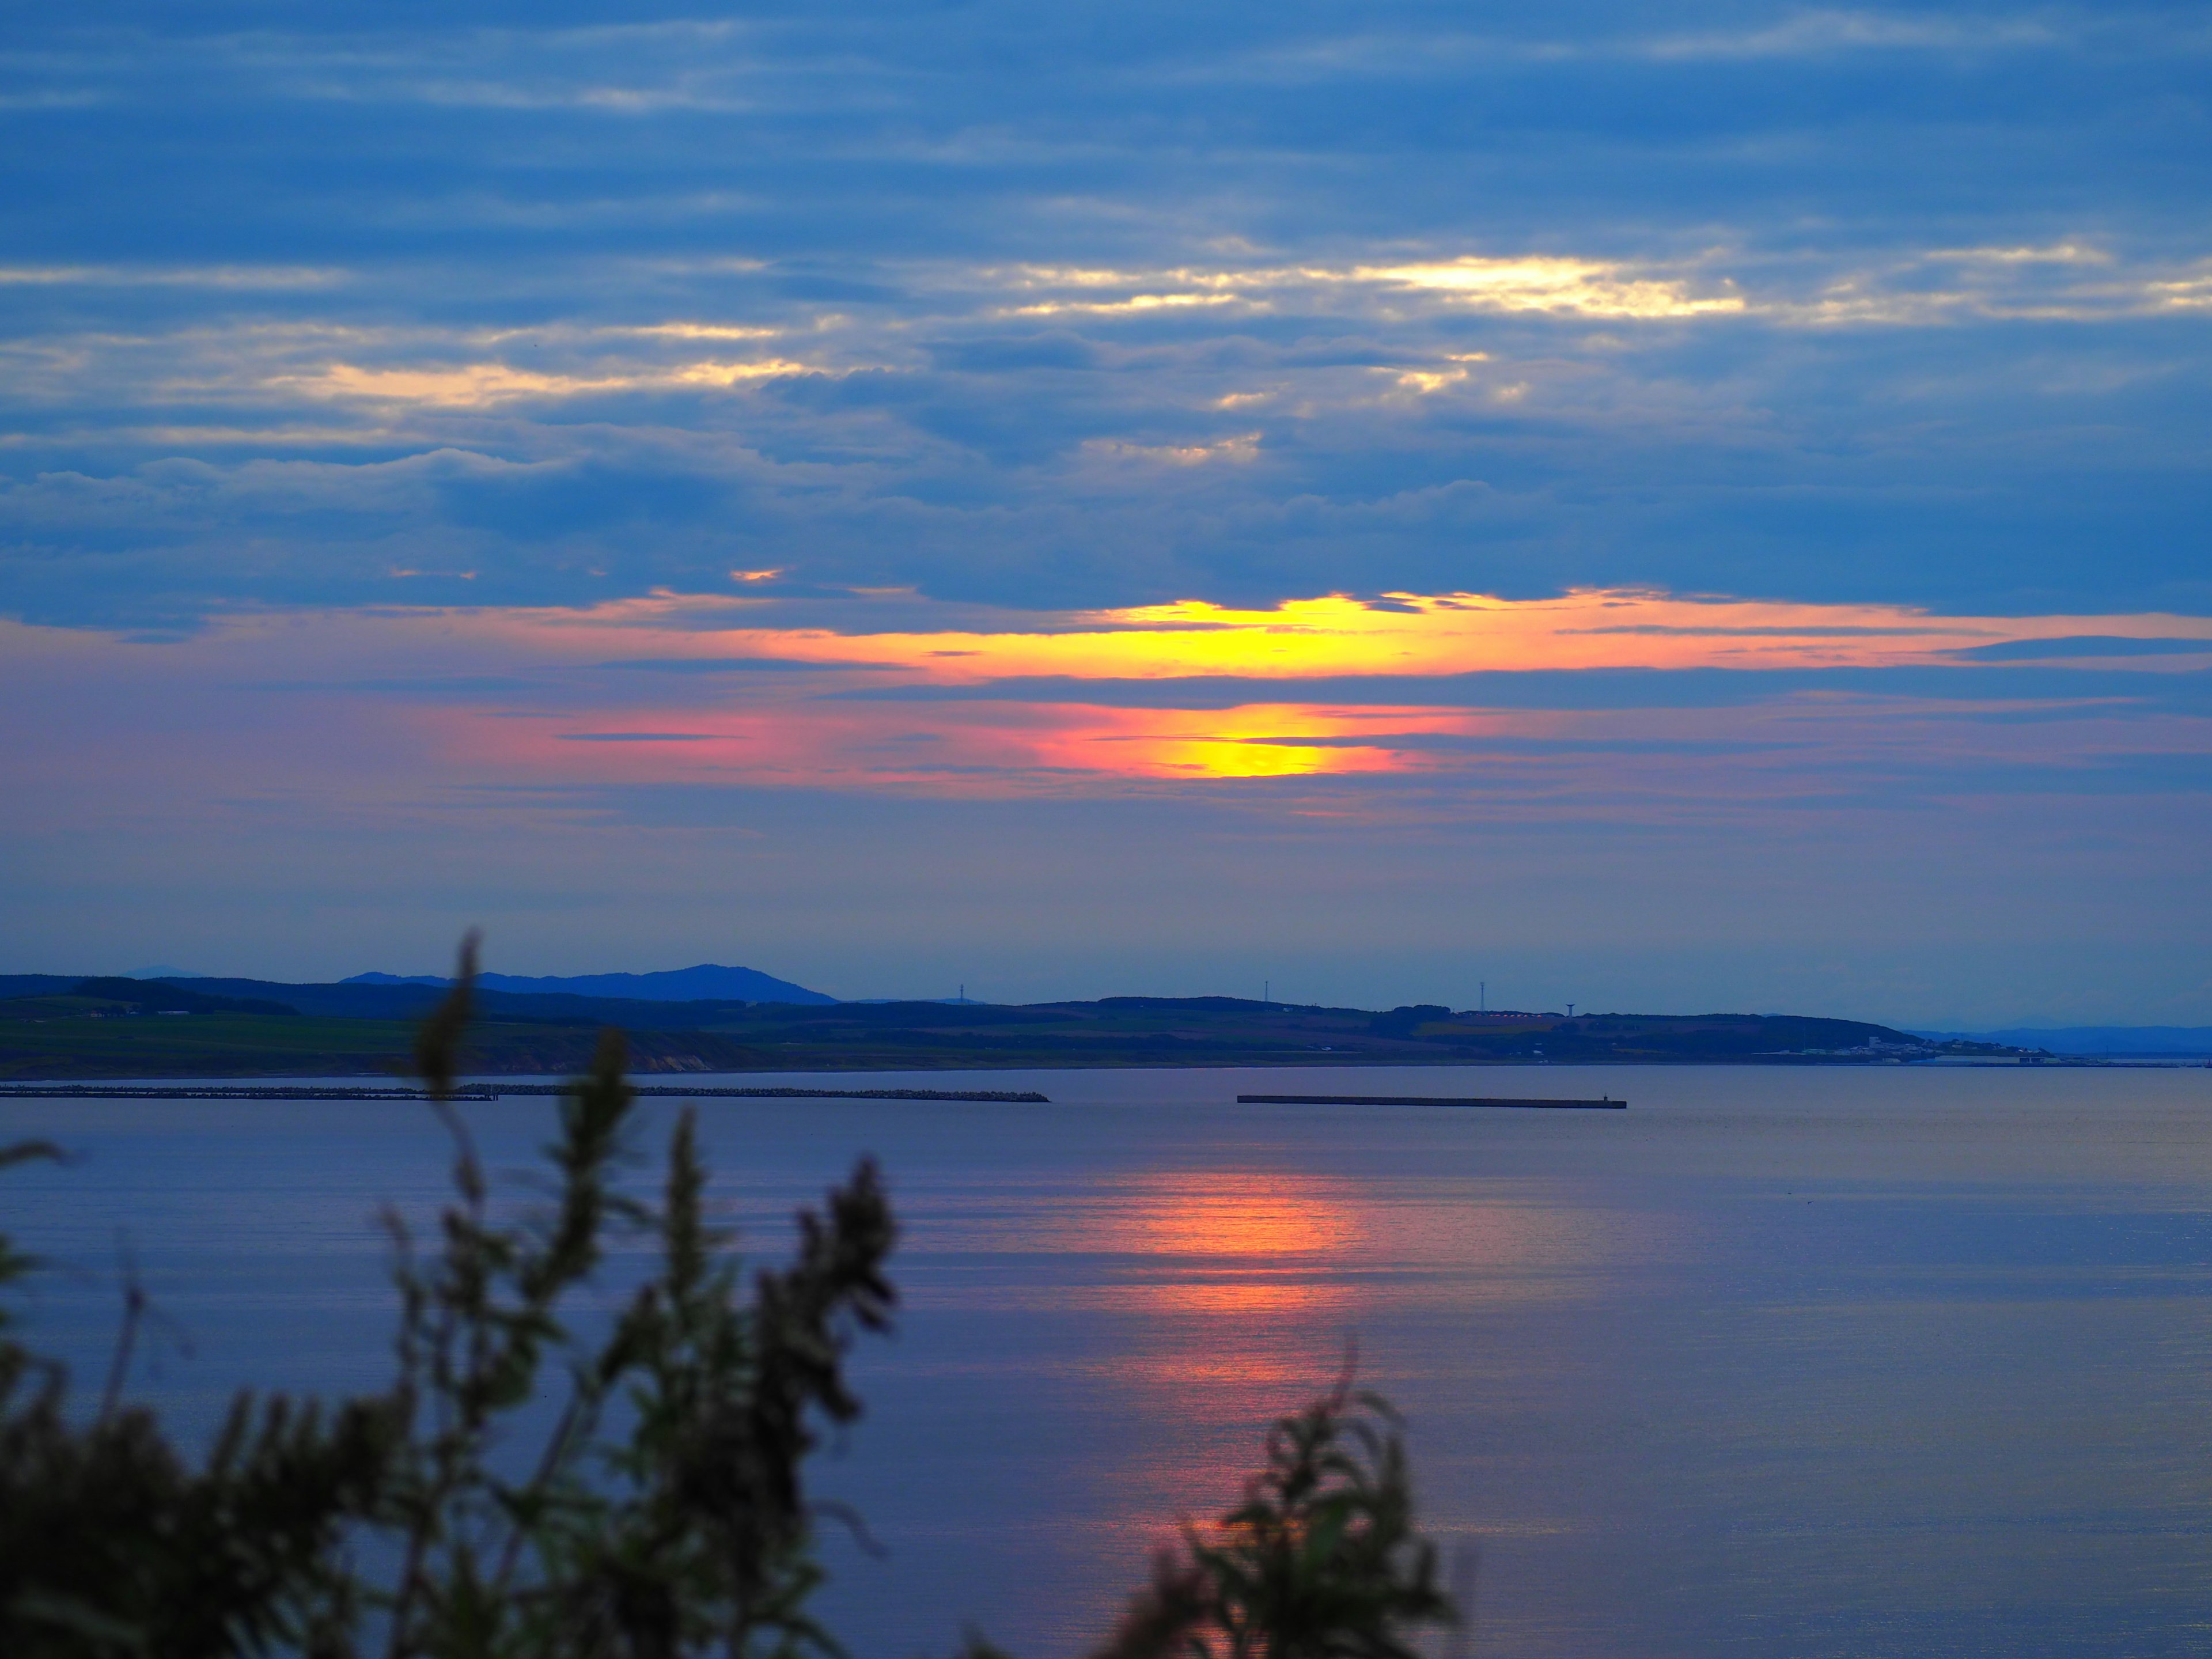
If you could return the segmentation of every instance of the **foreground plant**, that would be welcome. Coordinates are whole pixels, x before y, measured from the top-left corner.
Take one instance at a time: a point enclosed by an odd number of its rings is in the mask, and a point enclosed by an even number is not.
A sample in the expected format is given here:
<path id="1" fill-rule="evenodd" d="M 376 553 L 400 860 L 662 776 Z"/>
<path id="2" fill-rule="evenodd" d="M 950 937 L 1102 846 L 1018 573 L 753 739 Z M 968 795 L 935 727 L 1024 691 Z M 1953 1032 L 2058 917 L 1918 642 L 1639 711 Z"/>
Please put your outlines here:
<path id="1" fill-rule="evenodd" d="M 508 1222 L 494 1218 L 483 1162 L 453 1100 L 477 967 L 471 939 L 452 993 L 422 1027 L 416 1064 L 454 1142 L 453 1198 L 425 1246 L 390 1212 L 401 1310 L 395 1387 L 334 1410 L 241 1395 L 205 1462 L 191 1467 L 146 1410 L 108 1404 L 82 1427 L 64 1413 L 64 1373 L 0 1333 L 0 1652 L 13 1659 L 186 1659 L 290 1650 L 339 1659 L 380 1650 L 390 1659 L 653 1659 L 713 1650 L 735 1658 L 839 1651 L 807 1610 L 819 1577 L 801 1470 L 822 1430 L 860 1413 L 842 1367 L 854 1334 L 885 1328 L 896 1296 L 884 1273 L 896 1231 L 874 1166 L 864 1160 L 819 1212 L 802 1212 L 796 1258 L 744 1285 L 726 1233 L 707 1224 L 694 1115 L 678 1119 L 658 1205 L 626 1197 L 613 1181 L 634 1126 L 620 1033 L 605 1033 L 592 1071 L 564 1095 L 549 1158 L 558 1179 L 549 1212 Z M 649 1238 L 656 1268 L 586 1342 L 571 1309 L 617 1233 Z M 143 1304 L 133 1289 L 118 1352 L 118 1377 Z M 0 1164 L 59 1155 L 41 1142 L 0 1152 Z M 0 1282 L 33 1265 L 0 1240 Z M 530 1455 L 522 1425 L 551 1417 Z"/>
<path id="2" fill-rule="evenodd" d="M 209 1457 L 194 1468 L 167 1441 L 153 1414 L 118 1398 L 144 1299 L 131 1286 L 113 1376 L 99 1413 L 79 1426 L 64 1413 L 64 1373 L 15 1342 L 0 1309 L 0 1654 L 9 1659 L 217 1659 L 218 1656 L 299 1653 L 314 1659 L 793 1659 L 842 1653 L 809 1605 L 822 1579 L 803 1471 L 824 1429 L 859 1416 L 843 1363 L 857 1334 L 885 1330 L 896 1297 L 884 1273 L 896 1231 L 874 1165 L 864 1158 L 820 1211 L 801 1212 L 794 1258 L 744 1283 L 726 1232 L 708 1224 L 694 1113 L 676 1122 L 657 1203 L 629 1197 L 617 1181 L 635 1129 L 621 1034 L 604 1033 L 593 1068 L 561 1098 L 550 1207 L 512 1221 L 495 1217 L 483 1163 L 453 1099 L 477 972 L 471 937 L 451 994 L 422 1026 L 415 1060 L 453 1144 L 453 1200 L 427 1242 L 387 1212 L 401 1310 L 394 1387 L 333 1408 L 240 1394 Z M 1244 1505 L 1162 1563 L 1101 1659 L 1411 1659 L 1405 1632 L 1451 1616 L 1434 1583 L 1433 1552 L 1414 1536 L 1402 1443 L 1386 1405 L 1344 1388 L 1276 1426 Z M 645 1241 L 654 1260 L 643 1281 L 612 1310 L 576 1307 L 615 1239 Z M 60 1155 L 43 1141 L 0 1149 L 0 1165 Z M 0 1285 L 34 1266 L 0 1237 Z"/>
<path id="3" fill-rule="evenodd" d="M 64 1372 L 8 1336 L 0 1312 L 0 1651 L 13 1659 L 60 1659 L 126 1655 L 177 1659 L 284 1650 L 346 1653 L 343 1633 L 359 1607 L 337 1549 L 348 1524 L 369 1516 L 394 1441 L 397 1419 L 386 1401 L 356 1401 L 327 1413 L 317 1404 L 240 1394 L 203 1465 L 193 1469 L 167 1441 L 151 1412 L 119 1404 L 120 1363 L 95 1418 L 78 1428 L 64 1413 Z M 47 1142 L 0 1148 L 0 1165 L 60 1156 Z M 0 1282 L 14 1279 L 34 1264 L 0 1238 Z M 127 1353 L 144 1304 L 131 1288 L 118 1358 Z"/>
<path id="4" fill-rule="evenodd" d="M 1352 1390 L 1348 1375 L 1333 1392 L 1274 1425 L 1267 1439 L 1267 1466 L 1248 1483 L 1244 1502 L 1211 1528 L 1186 1528 L 1181 1547 L 1158 1558 L 1152 1585 L 1134 1597 L 1119 1627 L 1095 1659 L 1415 1659 L 1410 1634 L 1423 1626 L 1455 1626 L 1460 1616 L 1437 1583 L 1436 1551 L 1415 1530 L 1409 1474 L 1399 1420 L 1380 1395 Z"/>
<path id="5" fill-rule="evenodd" d="M 810 1548 L 814 1520 L 800 1476 L 822 1423 L 848 1423 L 861 1409 L 843 1380 L 842 1359 L 854 1331 L 884 1331 L 896 1297 L 884 1273 L 896 1231 L 873 1164 L 864 1159 L 820 1213 L 802 1212 L 797 1258 L 784 1270 L 759 1273 L 745 1302 L 726 1233 L 707 1225 L 694 1112 L 683 1113 L 672 1135 L 662 1203 L 652 1209 L 617 1193 L 610 1172 L 625 1149 L 633 1104 L 620 1033 L 604 1032 L 592 1071 L 562 1099 L 559 1137 L 546 1151 L 561 1180 L 552 1214 L 521 1226 L 493 1223 L 481 1160 L 451 1100 L 477 965 L 471 940 L 451 997 L 424 1026 L 416 1064 L 454 1140 L 456 1203 L 443 1214 L 439 1250 L 424 1261 L 396 1214 L 386 1218 L 398 1248 L 403 1315 L 396 1407 L 404 1428 L 379 1496 L 378 1519 L 400 1532 L 404 1554 L 389 1607 L 389 1655 L 654 1656 L 708 1650 L 741 1656 L 839 1651 L 807 1609 L 821 1576 Z M 561 1318 L 564 1302 L 593 1273 L 616 1226 L 649 1232 L 660 1259 L 596 1346 L 581 1345 Z M 539 1373 L 556 1355 L 566 1371 L 566 1400 L 533 1460 L 516 1468 L 500 1456 L 512 1414 L 545 1398 Z"/>

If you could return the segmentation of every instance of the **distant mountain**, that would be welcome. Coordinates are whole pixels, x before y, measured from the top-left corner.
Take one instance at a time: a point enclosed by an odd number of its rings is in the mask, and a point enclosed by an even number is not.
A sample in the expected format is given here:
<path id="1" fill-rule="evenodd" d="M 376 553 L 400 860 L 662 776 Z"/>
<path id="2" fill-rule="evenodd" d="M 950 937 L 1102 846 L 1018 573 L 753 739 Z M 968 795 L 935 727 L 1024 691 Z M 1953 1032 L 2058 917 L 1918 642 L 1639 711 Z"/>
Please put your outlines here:
<path id="1" fill-rule="evenodd" d="M 2134 1055 L 2167 1054 L 2212 1055 L 2212 1027 L 2119 1026 L 2114 1027 L 2019 1028 L 1972 1033 L 1915 1031 L 1915 1035 L 1984 1042 L 2027 1048 L 2042 1048 L 2054 1054 Z"/>
<path id="2" fill-rule="evenodd" d="M 748 968 L 702 964 L 683 969 L 638 974 L 623 973 L 573 976 L 521 976 L 485 972 L 478 981 L 486 989 L 524 994 L 563 994 L 653 1002 L 727 1000 L 802 1005 L 833 1005 L 838 1000 Z M 437 975 L 400 976 L 368 972 L 339 982 L 350 985 L 403 985 L 443 986 L 450 981 Z"/>
<path id="3" fill-rule="evenodd" d="M 798 1012 L 773 1003 L 732 1000 L 650 1002 L 625 998 L 516 993 L 478 987 L 477 1016 L 488 1022 L 620 1026 L 627 1030 L 702 1030 L 742 1017 L 750 1010 Z M 426 975 L 421 982 L 384 975 L 381 982 L 300 984 L 208 977 L 183 981 L 145 981 L 180 992 L 278 1001 L 311 1017 L 406 1022 L 420 1019 L 440 1003 L 446 989 L 445 981 Z M 0 1002 L 9 996 L 65 994 L 76 981 L 50 984 L 46 976 L 0 976 Z"/>
<path id="4" fill-rule="evenodd" d="M 137 981 L 184 980 L 204 978 L 209 976 L 193 971 L 165 965 L 156 965 L 133 969 L 125 977 Z"/>

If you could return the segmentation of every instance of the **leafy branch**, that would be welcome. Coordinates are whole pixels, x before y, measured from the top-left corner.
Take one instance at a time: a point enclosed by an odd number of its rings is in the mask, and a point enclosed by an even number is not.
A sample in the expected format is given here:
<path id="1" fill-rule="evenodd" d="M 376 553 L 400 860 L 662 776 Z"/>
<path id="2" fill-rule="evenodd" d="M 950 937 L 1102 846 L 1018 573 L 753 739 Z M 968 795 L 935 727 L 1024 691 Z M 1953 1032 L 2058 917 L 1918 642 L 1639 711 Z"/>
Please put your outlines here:
<path id="1" fill-rule="evenodd" d="M 1157 1558 L 1152 1583 L 1133 1598 L 1119 1626 L 1094 1659 L 1416 1659 L 1409 1632 L 1421 1626 L 1456 1626 L 1460 1615 L 1437 1582 L 1435 1547 L 1418 1534 L 1401 1424 L 1385 1400 L 1351 1389 L 1350 1366 L 1334 1391 L 1273 1426 L 1266 1443 L 1266 1467 L 1248 1483 L 1244 1502 L 1210 1528 L 1186 1527 L 1181 1547 Z"/>

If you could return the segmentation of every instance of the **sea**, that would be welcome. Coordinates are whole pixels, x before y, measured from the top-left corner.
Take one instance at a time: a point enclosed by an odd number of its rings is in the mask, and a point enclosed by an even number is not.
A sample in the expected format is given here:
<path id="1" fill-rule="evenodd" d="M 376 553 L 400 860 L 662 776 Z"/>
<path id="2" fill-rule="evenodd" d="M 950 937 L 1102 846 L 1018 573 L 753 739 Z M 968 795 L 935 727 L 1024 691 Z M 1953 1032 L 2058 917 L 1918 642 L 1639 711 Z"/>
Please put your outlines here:
<path id="1" fill-rule="evenodd" d="M 857 1659 L 948 1655 L 973 1631 L 1021 1659 L 1073 1659 L 1096 1645 L 1180 1522 L 1221 1515 L 1260 1462 L 1267 1425 L 1353 1375 L 1402 1414 L 1424 1525 L 1473 1620 L 1431 1653 L 1521 1658 L 2196 1656 L 2212 1650 L 2212 1069 L 1557 1066 L 869 1073 L 860 1085 L 1039 1090 L 1050 1103 L 714 1099 L 698 1104 L 718 1204 L 759 1261 L 788 1249 L 794 1213 L 866 1154 L 881 1161 L 900 1219 L 897 1330 L 852 1352 L 866 1416 L 823 1452 L 814 1492 L 862 1517 L 866 1540 L 825 1521 L 823 1619 Z M 0 1102 L 0 1138 L 51 1136 L 72 1161 L 0 1173 L 0 1226 L 48 1263 L 16 1301 L 31 1342 L 69 1358 L 88 1399 L 112 1364 L 124 1283 L 135 1276 L 152 1306 L 128 1363 L 130 1392 L 201 1441 L 235 1387 L 357 1393 L 389 1379 L 393 1308 L 380 1206 L 427 1223 L 444 1195 L 450 1148 L 420 1104 L 93 1100 Z M 515 1098 L 465 1109 L 507 1203 L 539 1205 L 550 1103 Z M 1251 1092 L 1625 1097 L 1626 1112 L 1237 1104 Z M 679 1101 L 647 1103 L 633 1182 L 645 1190 Z M 701 1082 L 830 1086 L 820 1074 Z"/>

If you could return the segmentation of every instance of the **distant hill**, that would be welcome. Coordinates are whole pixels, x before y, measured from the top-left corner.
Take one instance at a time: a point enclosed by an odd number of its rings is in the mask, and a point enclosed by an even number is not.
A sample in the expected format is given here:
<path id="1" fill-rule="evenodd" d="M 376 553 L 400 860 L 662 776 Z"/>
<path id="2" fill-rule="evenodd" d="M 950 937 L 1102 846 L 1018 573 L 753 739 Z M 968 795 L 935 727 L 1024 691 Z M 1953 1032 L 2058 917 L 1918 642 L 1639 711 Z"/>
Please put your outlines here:
<path id="1" fill-rule="evenodd" d="M 84 978 L 45 975 L 0 975 L 0 1000 L 9 1003 L 4 1017 L 15 1019 L 103 1018 L 116 1014 L 226 1014 L 290 1017 L 299 1011 L 283 1001 L 264 998 L 240 998 L 187 990 L 170 982 L 112 976 Z"/>
<path id="2" fill-rule="evenodd" d="M 1919 1031 L 1916 1036 L 1983 1042 L 2067 1054 L 2151 1055 L 2155 1054 L 2212 1055 L 2212 1027 L 2121 1026 L 2114 1027 L 2018 1028 L 1972 1033 Z"/>
<path id="3" fill-rule="evenodd" d="M 1878 1065 L 2018 1058 L 1989 1045 L 1929 1042 L 1876 1024 L 1808 1017 L 1510 1014 L 1413 1004 L 1382 1012 L 1217 998 L 1133 997 L 1022 1006 L 933 1002 L 848 1003 L 702 1000 L 675 1002 L 487 989 L 479 993 L 468 1067 L 483 1074 L 556 1072 L 583 1064 L 603 1023 L 628 1031 L 635 1065 L 651 1071 L 737 1072 L 970 1069 L 988 1066 L 1692 1064 Z M 0 1079 L 393 1074 L 404 1068 L 416 1020 L 443 994 L 436 981 L 294 985 L 225 979 L 198 979 L 186 985 L 20 976 L 15 1000 L 0 1000 Z M 117 1018 L 117 1012 L 192 1012 L 192 1018 Z"/>
<path id="4" fill-rule="evenodd" d="M 736 1018 L 753 1005 L 741 1000 L 708 1000 L 669 1003 L 562 994 L 520 994 L 480 987 L 477 997 L 478 1016 L 489 1020 L 581 1025 L 617 1024 L 629 1029 L 699 1030 Z M 319 1017 L 393 1020 L 417 1020 L 441 1001 L 446 982 L 426 976 L 422 983 L 386 976 L 384 983 L 292 984 L 246 980 L 201 978 L 184 982 L 193 991 L 221 995 L 269 998 L 291 1005 L 302 1013 Z M 4 981 L 0 981 L 0 995 L 7 994 Z"/>
<path id="5" fill-rule="evenodd" d="M 525 994 L 559 994 L 654 1002 L 725 1001 L 734 1000 L 812 1006 L 834 1005 L 838 1000 L 748 968 L 702 963 L 684 969 L 635 974 L 623 973 L 570 976 L 523 976 L 491 973 L 481 974 L 479 982 L 484 989 Z M 350 985 L 407 985 L 444 986 L 449 981 L 436 975 L 401 976 L 366 972 L 339 982 Z"/>

